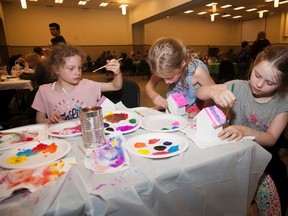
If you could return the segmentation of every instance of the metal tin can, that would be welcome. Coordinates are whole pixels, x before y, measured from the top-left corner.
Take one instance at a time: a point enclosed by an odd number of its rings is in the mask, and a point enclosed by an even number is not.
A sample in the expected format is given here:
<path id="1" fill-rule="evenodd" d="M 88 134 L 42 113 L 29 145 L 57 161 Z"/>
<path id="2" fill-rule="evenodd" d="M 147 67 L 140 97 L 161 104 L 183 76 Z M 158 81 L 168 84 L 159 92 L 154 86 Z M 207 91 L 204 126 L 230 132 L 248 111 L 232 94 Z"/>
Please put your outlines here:
<path id="1" fill-rule="evenodd" d="M 82 131 L 82 135 L 83 143 L 85 148 L 97 148 L 103 146 L 105 142 L 105 138 L 104 129 L 103 119 L 102 108 L 97 106 L 93 107 L 86 107 L 81 109 L 80 116 L 81 127 Z"/>

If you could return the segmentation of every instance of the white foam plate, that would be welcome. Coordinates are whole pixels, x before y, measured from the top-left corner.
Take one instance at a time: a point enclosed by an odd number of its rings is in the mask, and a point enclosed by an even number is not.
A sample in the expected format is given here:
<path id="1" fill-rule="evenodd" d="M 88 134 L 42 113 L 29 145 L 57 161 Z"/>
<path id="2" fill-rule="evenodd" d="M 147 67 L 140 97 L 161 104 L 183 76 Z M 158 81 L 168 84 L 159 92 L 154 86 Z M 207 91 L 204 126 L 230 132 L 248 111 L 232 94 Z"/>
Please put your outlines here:
<path id="1" fill-rule="evenodd" d="M 53 137 L 62 138 L 67 138 L 81 135 L 82 133 L 80 120 L 70 120 L 72 121 L 67 121 L 56 124 L 48 128 L 48 135 Z"/>
<path id="2" fill-rule="evenodd" d="M 48 128 L 46 124 L 34 124 L 36 125 L 31 125 L 23 126 L 7 130 L 2 130 L 0 134 L 0 151 L 9 149 L 17 147 L 20 145 L 26 144 L 30 142 L 40 140 L 44 140 L 48 138 L 47 129 Z"/>
<path id="3" fill-rule="evenodd" d="M 161 114 L 149 115 L 142 118 L 142 124 L 141 126 L 143 129 L 155 132 L 174 132 L 180 130 L 184 128 L 188 125 L 188 120 L 180 116 L 179 116 L 172 114 L 162 113 L 164 114 Z"/>
<path id="4" fill-rule="evenodd" d="M 143 134 L 135 136 L 130 138 L 125 142 L 125 146 L 128 151 L 133 154 L 138 156 L 150 158 L 165 158 L 170 157 L 181 154 L 183 152 L 188 148 L 189 144 L 187 139 L 177 134 L 167 133 L 146 133 L 148 134 Z"/>
<path id="5" fill-rule="evenodd" d="M 141 121 L 141 116 L 136 113 L 132 111 L 122 110 L 114 110 L 103 115 L 104 128 L 105 134 L 109 134 L 113 133 L 117 131 L 121 132 L 123 134 L 130 133 L 137 130 L 141 126 L 142 120 Z M 111 116 L 110 119 L 106 117 Z"/>
<path id="6" fill-rule="evenodd" d="M 60 140 L 56 139 L 54 140 L 50 140 L 38 141 L 23 145 L 19 146 L 18 148 L 14 148 L 7 151 L 0 156 L 0 166 L 9 169 L 20 169 L 37 167 L 43 165 L 48 164 L 59 159 L 63 157 L 70 152 L 71 148 L 70 143 L 64 140 Z M 56 150 L 51 152 L 47 151 L 54 142 L 56 146 Z M 10 162 L 18 159 L 22 154 L 24 158 L 23 161 L 18 163 Z M 14 159 L 11 158 L 14 157 Z"/>

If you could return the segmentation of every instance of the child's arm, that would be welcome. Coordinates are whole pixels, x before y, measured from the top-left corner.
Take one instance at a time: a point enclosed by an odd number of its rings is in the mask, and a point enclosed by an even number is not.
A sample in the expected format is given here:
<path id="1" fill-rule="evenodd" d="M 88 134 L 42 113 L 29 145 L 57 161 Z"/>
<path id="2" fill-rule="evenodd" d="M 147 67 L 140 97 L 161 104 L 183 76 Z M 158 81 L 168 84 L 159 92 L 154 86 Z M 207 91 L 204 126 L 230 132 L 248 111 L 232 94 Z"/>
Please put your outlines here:
<path id="1" fill-rule="evenodd" d="M 226 139 L 229 141 L 236 139 L 236 141 L 238 141 L 244 136 L 255 136 L 255 142 L 256 142 L 262 146 L 267 147 L 273 146 L 279 138 L 281 134 L 284 130 L 287 124 L 288 118 L 288 114 L 286 111 L 285 113 L 277 114 L 279 115 L 275 116 L 266 132 L 259 131 L 245 126 L 237 125 L 230 126 L 222 130 L 218 135 L 219 138 L 223 140 Z"/>
<path id="2" fill-rule="evenodd" d="M 120 64 L 118 60 L 114 59 L 110 60 L 107 60 L 107 62 L 106 67 L 105 65 L 106 70 L 111 71 L 114 73 L 114 80 L 113 78 L 112 82 L 104 83 L 101 84 L 101 92 L 110 91 L 116 91 L 121 89 L 123 84 L 123 80 L 120 68 Z"/>
<path id="3" fill-rule="evenodd" d="M 226 84 L 220 84 L 216 85 L 208 86 L 203 86 L 197 89 L 196 93 L 196 97 L 202 100 L 206 100 L 213 99 L 216 104 L 224 108 L 233 107 L 233 106 L 237 101 L 237 100 L 234 94 L 229 90 L 227 90 L 227 88 Z"/>
<path id="4" fill-rule="evenodd" d="M 169 105 L 168 104 L 167 100 L 163 97 L 157 92 L 156 93 L 155 89 L 160 80 L 162 79 L 155 75 L 152 75 L 150 79 L 147 83 L 145 87 L 146 94 L 148 95 L 148 96 L 153 102 L 156 106 L 159 106 L 165 108 Z"/>

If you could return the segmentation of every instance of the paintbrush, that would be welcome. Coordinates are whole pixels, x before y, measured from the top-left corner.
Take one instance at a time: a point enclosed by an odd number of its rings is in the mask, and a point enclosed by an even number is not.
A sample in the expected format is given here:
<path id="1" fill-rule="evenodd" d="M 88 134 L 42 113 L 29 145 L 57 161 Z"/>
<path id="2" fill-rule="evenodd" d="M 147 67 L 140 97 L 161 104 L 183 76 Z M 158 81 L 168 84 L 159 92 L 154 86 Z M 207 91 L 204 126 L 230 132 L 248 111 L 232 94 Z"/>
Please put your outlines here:
<path id="1" fill-rule="evenodd" d="M 98 68 L 98 69 L 92 71 L 94 74 L 97 70 L 98 71 L 106 67 L 107 65 L 107 64 L 103 66 Z M 123 59 L 124 58 L 121 58 L 116 61 L 119 61 Z"/>
<path id="2" fill-rule="evenodd" d="M 226 112 L 226 116 L 225 114 L 226 118 L 226 121 L 229 122 L 230 122 L 230 112 L 231 108 L 228 108 Z M 232 83 L 231 90 L 232 94 L 234 91 L 234 83 Z"/>

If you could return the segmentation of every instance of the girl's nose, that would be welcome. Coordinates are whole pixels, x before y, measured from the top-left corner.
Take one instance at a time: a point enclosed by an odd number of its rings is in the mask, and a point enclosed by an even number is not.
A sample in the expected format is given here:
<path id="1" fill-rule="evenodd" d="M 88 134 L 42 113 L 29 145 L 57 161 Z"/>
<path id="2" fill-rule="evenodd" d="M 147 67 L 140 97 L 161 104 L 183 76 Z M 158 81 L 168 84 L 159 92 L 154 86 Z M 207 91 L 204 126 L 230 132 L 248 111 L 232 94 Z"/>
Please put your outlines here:
<path id="1" fill-rule="evenodd" d="M 263 80 L 259 80 L 256 84 L 256 86 L 260 88 L 263 87 L 264 81 Z"/>

